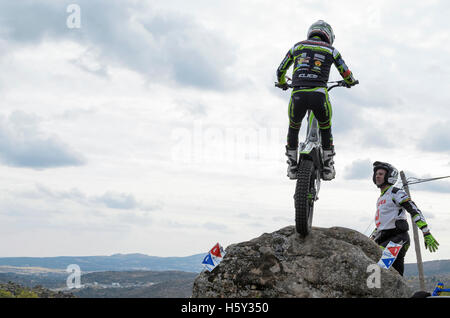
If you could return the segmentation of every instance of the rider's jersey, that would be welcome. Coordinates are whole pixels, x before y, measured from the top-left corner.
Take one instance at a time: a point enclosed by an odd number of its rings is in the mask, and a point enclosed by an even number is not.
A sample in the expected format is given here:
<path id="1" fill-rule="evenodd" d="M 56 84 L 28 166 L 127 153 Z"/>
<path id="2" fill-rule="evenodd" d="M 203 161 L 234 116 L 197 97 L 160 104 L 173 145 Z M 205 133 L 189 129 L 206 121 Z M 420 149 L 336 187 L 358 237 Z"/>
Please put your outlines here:
<path id="1" fill-rule="evenodd" d="M 287 53 L 277 70 L 277 76 L 278 82 L 282 84 L 286 82 L 285 75 L 290 66 L 294 64 L 292 79 L 292 85 L 296 87 L 326 87 L 328 82 L 331 65 L 335 64 L 340 74 L 348 84 L 352 84 L 355 80 L 351 72 L 348 68 L 338 51 L 326 42 L 322 41 L 315 37 L 314 39 L 302 41 L 294 45 Z"/>
<path id="2" fill-rule="evenodd" d="M 394 229 L 396 226 L 395 222 L 398 220 L 405 220 L 407 219 L 405 211 L 411 214 L 413 217 L 414 222 L 418 222 L 415 220 L 422 220 L 425 224 L 425 220 L 421 212 L 407 194 L 404 190 L 391 186 L 385 190 L 377 200 L 376 208 L 375 223 L 377 232 L 384 230 Z"/>

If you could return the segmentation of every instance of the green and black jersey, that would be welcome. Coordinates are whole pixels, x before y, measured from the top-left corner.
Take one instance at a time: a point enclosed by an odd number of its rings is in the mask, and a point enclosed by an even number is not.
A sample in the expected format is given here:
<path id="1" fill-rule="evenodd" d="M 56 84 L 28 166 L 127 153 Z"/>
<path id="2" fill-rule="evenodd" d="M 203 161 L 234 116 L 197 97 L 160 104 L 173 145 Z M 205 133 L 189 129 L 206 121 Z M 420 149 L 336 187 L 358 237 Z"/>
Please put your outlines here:
<path id="1" fill-rule="evenodd" d="M 348 84 L 353 84 L 355 79 L 342 58 L 340 53 L 333 47 L 327 43 L 314 38 L 312 39 L 299 42 L 292 48 L 288 52 L 277 70 L 277 74 L 278 82 L 282 84 L 286 82 L 285 75 L 292 64 L 294 65 L 292 80 L 292 85 L 296 87 L 326 87 L 328 82 L 331 65 L 335 64 L 340 74 Z"/>

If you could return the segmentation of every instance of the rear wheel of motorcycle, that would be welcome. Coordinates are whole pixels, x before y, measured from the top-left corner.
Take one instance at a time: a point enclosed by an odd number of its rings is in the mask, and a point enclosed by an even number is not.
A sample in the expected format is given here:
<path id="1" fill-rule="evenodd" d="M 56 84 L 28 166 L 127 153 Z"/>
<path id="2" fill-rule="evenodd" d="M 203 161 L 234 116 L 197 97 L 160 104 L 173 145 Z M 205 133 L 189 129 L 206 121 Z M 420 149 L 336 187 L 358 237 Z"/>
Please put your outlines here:
<path id="1" fill-rule="evenodd" d="M 295 208 L 295 218 L 296 230 L 302 237 L 306 237 L 309 233 L 311 229 L 312 223 L 314 203 L 316 194 L 316 173 L 314 163 L 310 160 L 305 159 L 300 162 L 298 169 L 296 188 L 294 196 Z"/>

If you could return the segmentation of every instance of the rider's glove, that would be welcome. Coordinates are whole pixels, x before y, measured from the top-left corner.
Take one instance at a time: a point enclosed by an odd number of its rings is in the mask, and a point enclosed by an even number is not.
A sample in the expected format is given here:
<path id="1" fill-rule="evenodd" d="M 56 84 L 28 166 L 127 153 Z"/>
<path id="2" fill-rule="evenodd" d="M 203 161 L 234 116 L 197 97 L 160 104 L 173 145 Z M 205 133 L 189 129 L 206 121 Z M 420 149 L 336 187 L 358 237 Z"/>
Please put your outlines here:
<path id="1" fill-rule="evenodd" d="M 347 81 L 344 80 L 344 86 L 348 88 L 349 88 L 358 84 L 358 80 L 357 82 L 356 80 L 351 82 Z"/>
<path id="2" fill-rule="evenodd" d="M 431 253 L 432 252 L 435 252 L 438 248 L 439 243 L 436 240 L 431 234 L 430 232 L 424 234 L 425 247 L 429 249 Z"/>

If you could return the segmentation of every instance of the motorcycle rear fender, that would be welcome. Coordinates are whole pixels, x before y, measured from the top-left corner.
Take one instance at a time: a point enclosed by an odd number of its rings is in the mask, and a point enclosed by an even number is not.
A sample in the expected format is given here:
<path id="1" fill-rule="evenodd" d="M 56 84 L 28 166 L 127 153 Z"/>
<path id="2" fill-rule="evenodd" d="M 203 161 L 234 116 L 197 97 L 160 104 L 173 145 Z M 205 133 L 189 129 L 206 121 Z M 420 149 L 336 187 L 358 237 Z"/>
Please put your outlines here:
<path id="1" fill-rule="evenodd" d="M 302 159 L 312 160 L 316 168 L 316 169 L 320 169 L 321 165 L 320 158 L 320 147 L 321 146 L 316 143 L 307 143 L 301 151 L 299 161 L 304 160 Z"/>

